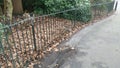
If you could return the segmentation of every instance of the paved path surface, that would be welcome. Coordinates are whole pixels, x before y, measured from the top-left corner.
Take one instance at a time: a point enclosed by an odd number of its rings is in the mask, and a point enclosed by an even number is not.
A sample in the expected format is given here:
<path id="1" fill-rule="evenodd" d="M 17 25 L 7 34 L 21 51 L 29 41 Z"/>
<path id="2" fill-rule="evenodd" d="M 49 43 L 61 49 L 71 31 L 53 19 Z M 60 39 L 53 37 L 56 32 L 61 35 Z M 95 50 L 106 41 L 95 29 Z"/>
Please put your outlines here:
<path id="1" fill-rule="evenodd" d="M 66 44 L 66 45 L 70 45 L 74 46 L 78 49 L 78 53 L 73 57 L 68 60 L 61 68 L 120 68 L 120 9 L 118 9 L 118 11 L 112 16 L 102 21 L 95 24 L 84 29 L 73 36 Z"/>

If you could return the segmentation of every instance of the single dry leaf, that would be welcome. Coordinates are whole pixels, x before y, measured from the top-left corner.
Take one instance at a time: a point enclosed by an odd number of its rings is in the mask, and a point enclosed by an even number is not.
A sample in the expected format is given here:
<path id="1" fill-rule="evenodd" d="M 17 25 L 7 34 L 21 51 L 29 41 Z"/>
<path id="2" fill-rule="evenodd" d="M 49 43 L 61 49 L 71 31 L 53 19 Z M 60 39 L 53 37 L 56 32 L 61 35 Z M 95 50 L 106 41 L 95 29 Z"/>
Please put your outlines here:
<path id="1" fill-rule="evenodd" d="M 8 66 L 12 68 L 13 68 L 13 64 L 12 63 L 8 61 Z"/>
<path id="2" fill-rule="evenodd" d="M 54 48 L 54 51 L 58 52 L 60 50 L 58 48 Z"/>

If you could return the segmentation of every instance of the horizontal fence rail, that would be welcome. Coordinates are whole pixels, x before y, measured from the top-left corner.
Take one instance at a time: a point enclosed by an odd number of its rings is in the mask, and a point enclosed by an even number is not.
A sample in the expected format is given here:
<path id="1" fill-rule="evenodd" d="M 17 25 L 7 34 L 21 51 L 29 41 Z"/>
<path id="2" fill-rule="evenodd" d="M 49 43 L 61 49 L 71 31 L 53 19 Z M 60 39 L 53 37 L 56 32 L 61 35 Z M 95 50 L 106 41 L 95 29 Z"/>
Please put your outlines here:
<path id="1" fill-rule="evenodd" d="M 5 25 L 3 26 L 5 27 L 0 28 L 0 64 L 0 68 L 25 68 L 29 67 L 30 64 L 35 63 L 40 63 L 40 61 L 44 53 L 46 53 L 50 51 L 53 46 L 53 48 L 61 42 L 68 39 L 73 33 L 82 27 L 82 25 L 86 24 L 88 22 L 83 22 L 79 21 L 79 15 L 76 13 L 79 12 L 80 8 L 73 8 L 75 9 L 71 9 L 55 13 L 53 13 L 46 15 L 35 17 L 31 17 L 22 21 L 14 23 L 15 24 Z M 100 4 L 91 6 L 92 19 L 89 21 L 92 22 L 107 15 L 113 11 L 114 3 L 115 2 L 109 2 L 111 3 Z M 68 13 L 72 15 L 70 17 L 66 16 L 63 16 L 63 14 L 68 14 Z M 104 5 L 106 6 L 103 10 L 102 6 Z"/>

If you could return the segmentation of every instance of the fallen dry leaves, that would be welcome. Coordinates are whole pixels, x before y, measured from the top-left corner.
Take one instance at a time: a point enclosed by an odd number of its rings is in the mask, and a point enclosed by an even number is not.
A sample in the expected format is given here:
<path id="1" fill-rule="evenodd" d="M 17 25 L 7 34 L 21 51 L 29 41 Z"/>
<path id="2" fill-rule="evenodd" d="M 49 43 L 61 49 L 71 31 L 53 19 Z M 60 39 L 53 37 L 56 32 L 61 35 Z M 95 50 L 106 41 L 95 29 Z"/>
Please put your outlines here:
<path id="1" fill-rule="evenodd" d="M 40 61 L 45 55 L 47 53 L 51 52 L 52 50 L 57 51 L 59 51 L 60 50 L 55 47 L 61 43 L 59 42 L 65 41 L 63 40 L 68 40 L 69 37 L 82 28 L 83 28 L 89 25 L 87 24 L 91 24 L 91 23 L 83 24 L 77 21 L 76 20 L 74 24 L 71 20 L 69 20 L 61 18 L 51 17 L 45 16 L 47 17 L 41 17 L 35 18 L 33 28 L 31 25 L 31 20 L 26 21 L 22 24 L 17 25 L 11 28 L 11 33 L 8 37 L 8 42 L 4 40 L 7 40 L 5 39 L 2 40 L 4 47 L 4 53 L 1 53 L 0 56 L 0 64 L 1 68 L 13 68 L 14 64 L 16 68 L 23 68 L 25 66 L 31 68 L 32 68 L 34 64 L 39 63 L 40 63 Z M 37 49 L 35 50 L 34 51 L 35 47 L 35 43 Z M 34 38 L 33 36 L 35 34 Z M 95 19 L 94 21 L 96 21 Z M 33 31 L 34 33 L 33 35 Z M 74 49 L 73 47 L 72 49 Z M 34 31 L 33 30 L 34 28 Z"/>

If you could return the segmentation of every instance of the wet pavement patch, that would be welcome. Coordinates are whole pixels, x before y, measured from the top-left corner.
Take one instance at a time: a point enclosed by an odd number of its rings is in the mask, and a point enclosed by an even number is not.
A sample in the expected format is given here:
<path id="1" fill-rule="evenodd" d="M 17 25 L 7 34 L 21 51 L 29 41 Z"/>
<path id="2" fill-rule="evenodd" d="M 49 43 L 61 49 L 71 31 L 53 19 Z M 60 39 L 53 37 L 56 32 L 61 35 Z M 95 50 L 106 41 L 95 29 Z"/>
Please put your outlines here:
<path id="1" fill-rule="evenodd" d="M 52 52 L 48 54 L 42 59 L 40 64 L 36 64 L 32 67 L 35 68 L 60 68 L 60 66 L 61 66 L 66 62 L 64 61 L 68 60 L 68 58 L 72 57 L 75 53 L 76 55 L 76 49 L 72 48 L 74 47 L 66 46 L 61 46 L 63 47 L 58 47 L 58 50 L 56 51 L 52 51 Z"/>

